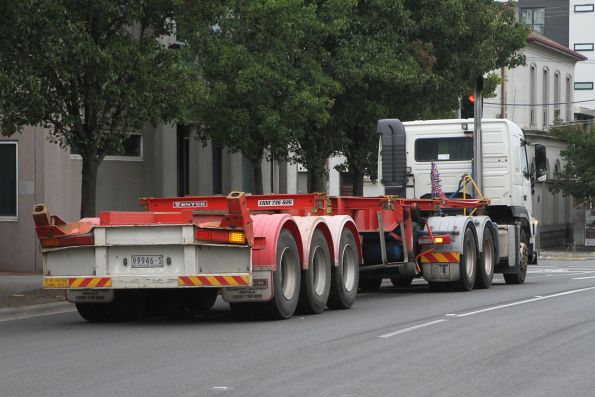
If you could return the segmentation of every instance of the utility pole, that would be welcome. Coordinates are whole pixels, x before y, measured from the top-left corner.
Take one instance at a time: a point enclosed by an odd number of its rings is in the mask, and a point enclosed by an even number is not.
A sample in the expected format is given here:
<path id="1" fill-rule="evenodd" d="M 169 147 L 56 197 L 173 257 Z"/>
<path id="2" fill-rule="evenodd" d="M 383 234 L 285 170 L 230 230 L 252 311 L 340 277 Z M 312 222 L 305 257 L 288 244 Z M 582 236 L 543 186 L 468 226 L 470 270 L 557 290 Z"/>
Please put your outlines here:
<path id="1" fill-rule="evenodd" d="M 483 77 L 479 77 L 476 83 L 474 93 L 475 100 L 474 101 L 474 123 L 473 146 L 473 176 L 479 191 L 483 193 L 483 175 L 482 152 L 482 137 L 481 120 L 483 112 L 483 101 L 482 97 L 483 85 Z"/>

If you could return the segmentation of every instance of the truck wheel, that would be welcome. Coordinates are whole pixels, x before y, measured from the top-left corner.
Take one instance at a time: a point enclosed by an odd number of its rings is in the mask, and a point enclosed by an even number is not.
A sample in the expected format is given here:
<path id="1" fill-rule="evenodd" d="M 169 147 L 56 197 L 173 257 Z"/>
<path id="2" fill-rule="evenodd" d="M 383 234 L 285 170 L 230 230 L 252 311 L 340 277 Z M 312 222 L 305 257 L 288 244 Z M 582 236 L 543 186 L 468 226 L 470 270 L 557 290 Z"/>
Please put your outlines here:
<path id="1" fill-rule="evenodd" d="M 349 309 L 353 304 L 357 295 L 359 276 L 359 260 L 356 242 L 352 232 L 345 227 L 341 235 L 339 247 L 339 261 L 338 266 L 332 268 L 331 275 L 331 288 L 327 306 L 332 309 Z"/>
<path id="2" fill-rule="evenodd" d="M 516 272 L 507 274 L 508 273 L 503 274 L 506 284 L 522 284 L 525 282 L 529 257 L 529 242 L 526 231 L 523 229 L 521 229 L 520 234 L 520 262 Z"/>
<path id="3" fill-rule="evenodd" d="M 300 277 L 301 273 L 299 257 L 297 245 L 293 236 L 290 231 L 286 229 L 282 229 L 278 240 L 276 258 L 276 270 L 273 275 L 273 297 L 271 301 L 265 303 L 263 307 L 270 316 L 276 319 L 286 319 L 291 317 L 295 312 L 298 302 L 300 287 Z"/>
<path id="4" fill-rule="evenodd" d="M 358 288 L 359 292 L 376 292 L 380 288 L 382 281 L 382 277 L 379 275 L 375 276 L 371 275 L 368 277 L 364 277 L 360 276 Z"/>
<path id="5" fill-rule="evenodd" d="M 316 314 L 320 313 L 325 309 L 330 292 L 331 274 L 331 263 L 330 254 L 327 242 L 323 234 L 320 230 L 316 230 L 313 236 L 309 252 L 308 269 L 302 271 L 300 294 L 298 306 L 298 312 L 306 314 Z"/>
<path id="6" fill-rule="evenodd" d="M 411 285 L 413 280 L 413 278 L 411 277 L 400 278 L 396 277 L 392 277 L 391 279 L 391 283 L 396 287 L 406 287 Z"/>
<path id="7" fill-rule="evenodd" d="M 468 291 L 472 289 L 475 282 L 476 275 L 477 253 L 477 245 L 474 231 L 474 227 L 472 223 L 470 223 L 466 226 L 463 241 L 463 253 L 460 257 L 459 268 L 460 277 L 458 281 L 453 282 L 452 286 L 457 290 L 462 291 Z"/>
<path id="8" fill-rule="evenodd" d="M 76 308 L 80 316 L 84 319 L 89 322 L 107 322 L 113 320 L 113 303 L 75 303 Z"/>
<path id="9" fill-rule="evenodd" d="M 482 243 L 483 251 L 479 256 L 479 260 L 477 266 L 477 273 L 474 288 L 486 289 L 491 287 L 495 268 L 495 246 L 491 228 L 486 226 L 484 230 Z"/>
<path id="10" fill-rule="evenodd" d="M 217 298 L 219 290 L 218 288 L 200 288 L 196 289 L 190 289 L 186 290 L 184 305 L 187 308 L 192 311 L 207 311 L 211 309 L 215 302 Z"/>

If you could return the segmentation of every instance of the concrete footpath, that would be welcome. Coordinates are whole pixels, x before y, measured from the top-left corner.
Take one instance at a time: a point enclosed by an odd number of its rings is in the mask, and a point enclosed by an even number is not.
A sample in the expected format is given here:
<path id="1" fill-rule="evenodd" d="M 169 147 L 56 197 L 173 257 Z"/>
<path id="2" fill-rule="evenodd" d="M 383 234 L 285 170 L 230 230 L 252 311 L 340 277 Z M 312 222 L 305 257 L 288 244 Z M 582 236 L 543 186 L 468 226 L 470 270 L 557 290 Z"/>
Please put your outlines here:
<path id="1" fill-rule="evenodd" d="M 67 312 L 76 310 L 73 304 L 66 301 L 63 290 L 42 290 L 42 276 L 38 274 L 26 274 L 18 273 L 0 272 L 0 321 L 10 320 L 29 317 Z"/>
<path id="2" fill-rule="evenodd" d="M 38 274 L 28 274 L 0 272 L 0 321 L 59 313 L 75 311 L 74 304 L 66 302 L 63 290 L 42 290 L 42 276 Z M 595 247 L 576 247 L 575 251 L 562 248 L 542 250 L 540 254 L 540 261 L 579 261 L 595 259 Z"/>

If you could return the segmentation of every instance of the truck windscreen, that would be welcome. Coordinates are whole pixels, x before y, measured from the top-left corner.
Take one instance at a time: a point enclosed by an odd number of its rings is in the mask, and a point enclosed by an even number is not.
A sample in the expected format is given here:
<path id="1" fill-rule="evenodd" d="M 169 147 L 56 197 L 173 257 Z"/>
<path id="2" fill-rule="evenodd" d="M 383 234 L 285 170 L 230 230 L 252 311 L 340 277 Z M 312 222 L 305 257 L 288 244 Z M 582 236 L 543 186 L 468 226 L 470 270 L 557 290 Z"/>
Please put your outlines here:
<path id="1" fill-rule="evenodd" d="M 471 160 L 473 157 L 473 141 L 472 137 L 446 137 L 444 138 L 423 138 L 415 140 L 415 160 L 419 162 L 442 161 L 456 161 Z"/>

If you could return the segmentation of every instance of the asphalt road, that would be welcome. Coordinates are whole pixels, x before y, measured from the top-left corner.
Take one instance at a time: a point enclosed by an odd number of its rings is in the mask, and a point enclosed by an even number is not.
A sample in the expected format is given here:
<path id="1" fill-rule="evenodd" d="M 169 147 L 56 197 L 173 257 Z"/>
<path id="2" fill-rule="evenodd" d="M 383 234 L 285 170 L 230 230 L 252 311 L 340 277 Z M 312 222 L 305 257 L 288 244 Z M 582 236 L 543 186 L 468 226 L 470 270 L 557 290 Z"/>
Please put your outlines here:
<path id="1" fill-rule="evenodd" d="M 417 282 L 410 288 L 396 289 L 385 283 L 380 292 L 360 295 L 354 307 L 346 311 L 327 311 L 320 315 L 296 317 L 286 321 L 270 322 L 235 322 L 225 303 L 218 302 L 212 315 L 185 320 L 154 318 L 137 323 L 107 324 L 87 324 L 75 313 L 71 313 L 0 322 L 0 396 L 256 396 L 389 396 L 595 396 L 595 260 L 583 261 L 543 261 L 539 267 L 531 267 L 526 284 L 519 286 L 505 286 L 499 274 L 492 289 L 467 292 L 431 292 L 425 283 Z"/>

